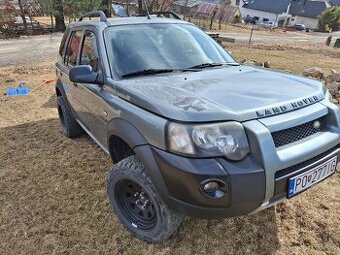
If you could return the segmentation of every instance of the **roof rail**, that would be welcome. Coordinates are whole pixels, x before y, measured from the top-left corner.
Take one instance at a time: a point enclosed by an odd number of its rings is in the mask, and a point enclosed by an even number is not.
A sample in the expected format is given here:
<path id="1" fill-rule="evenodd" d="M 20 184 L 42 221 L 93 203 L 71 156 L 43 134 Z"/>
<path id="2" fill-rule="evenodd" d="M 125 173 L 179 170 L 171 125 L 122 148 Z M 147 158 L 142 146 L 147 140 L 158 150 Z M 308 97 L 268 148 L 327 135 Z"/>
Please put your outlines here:
<path id="1" fill-rule="evenodd" d="M 182 19 L 177 13 L 170 11 L 160 11 L 158 12 L 150 12 L 150 15 L 157 15 L 157 17 L 159 17 L 163 16 L 169 18 L 171 18 L 172 15 L 174 19 L 177 19 L 182 20 Z M 147 13 L 144 13 L 136 15 L 137 16 L 148 16 L 148 14 Z"/>
<path id="2" fill-rule="evenodd" d="M 100 21 L 105 22 L 107 21 L 107 18 L 104 12 L 102 11 L 94 11 L 92 12 L 86 13 L 81 16 L 78 21 L 82 21 L 84 19 L 82 18 L 90 17 L 88 18 L 93 17 L 100 17 Z"/>

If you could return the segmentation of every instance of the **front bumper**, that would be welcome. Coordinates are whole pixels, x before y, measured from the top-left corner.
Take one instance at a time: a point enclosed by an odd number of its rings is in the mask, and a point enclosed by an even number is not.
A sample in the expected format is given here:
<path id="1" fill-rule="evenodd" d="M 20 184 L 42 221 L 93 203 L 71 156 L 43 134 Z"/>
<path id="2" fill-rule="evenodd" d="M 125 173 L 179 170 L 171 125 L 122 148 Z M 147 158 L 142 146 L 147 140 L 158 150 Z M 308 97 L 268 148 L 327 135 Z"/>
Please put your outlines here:
<path id="1" fill-rule="evenodd" d="M 145 145 L 134 148 L 137 155 L 144 162 L 153 182 L 165 203 L 172 209 L 189 216 L 200 218 L 223 218 L 249 214 L 265 209 L 278 203 L 287 198 L 288 184 L 288 179 L 292 176 L 297 175 L 314 167 L 326 161 L 335 155 L 340 156 L 340 146 L 338 146 L 302 163 L 277 172 L 273 181 L 275 189 L 274 194 L 268 202 L 265 198 L 266 190 L 266 180 L 265 171 L 252 155 L 239 162 L 230 162 L 223 158 L 209 159 L 202 159 L 186 158 Z M 217 199 L 212 199 L 205 196 L 202 192 L 201 187 L 201 183 L 208 179 L 218 179 L 226 183 L 227 191 L 224 197 Z M 153 167 L 149 164 L 153 162 Z"/>
<path id="2" fill-rule="evenodd" d="M 183 213 L 186 215 L 201 218 L 220 218 L 229 217 L 247 214 L 260 206 L 264 199 L 266 187 L 264 170 L 256 159 L 250 156 L 239 162 L 230 162 L 223 158 L 207 159 L 188 158 L 180 156 L 149 146 L 141 146 L 134 149 L 136 153 L 144 163 L 153 182 L 165 203 L 172 209 Z M 221 180 L 226 186 L 226 195 L 218 199 L 211 199 L 204 195 L 201 188 L 201 183 L 209 179 Z M 150 165 L 153 161 L 156 164 Z"/>

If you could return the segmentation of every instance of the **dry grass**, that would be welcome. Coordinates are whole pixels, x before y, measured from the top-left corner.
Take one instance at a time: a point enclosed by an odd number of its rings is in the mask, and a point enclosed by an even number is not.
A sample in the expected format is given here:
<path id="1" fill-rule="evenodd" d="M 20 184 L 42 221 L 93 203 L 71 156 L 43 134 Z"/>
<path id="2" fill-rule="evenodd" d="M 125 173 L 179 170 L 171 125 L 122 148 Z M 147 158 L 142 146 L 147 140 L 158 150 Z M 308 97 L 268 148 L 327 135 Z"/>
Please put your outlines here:
<path id="1" fill-rule="evenodd" d="M 255 215 L 221 220 L 209 220 L 187 219 L 180 228 L 176 236 L 161 244 L 146 244 L 131 236 L 122 226 L 113 213 L 106 197 L 105 186 L 106 174 L 111 165 L 109 157 L 85 135 L 79 139 L 71 140 L 64 137 L 59 129 L 55 104 L 54 88 L 52 84 L 43 86 L 30 96 L 13 98 L 0 97 L 0 144 L 0 254 L 340 254 L 340 176 L 339 172 L 321 184 L 299 196 Z M 267 50 L 260 47 L 252 48 L 237 45 L 229 47 L 237 58 L 264 60 L 270 60 L 273 67 L 300 73 L 305 67 L 316 64 L 328 71 L 339 63 L 339 58 L 331 52 L 326 54 L 319 50 L 305 49 Z M 0 69 L 0 89 L 2 94 L 8 87 L 16 85 L 20 80 L 26 80 L 32 89 L 43 80 L 53 78 L 54 69 L 51 62 L 40 64 L 34 68 L 22 66 Z"/>
<path id="2" fill-rule="evenodd" d="M 253 45 L 227 44 L 226 47 L 238 60 L 245 59 L 250 60 L 254 59 L 260 61 L 269 61 L 271 68 L 289 71 L 300 75 L 306 68 L 313 66 L 319 67 L 329 74 L 332 69 L 337 69 L 339 72 L 340 64 L 340 50 L 331 48 L 311 46 L 302 46 L 296 47 L 290 46 L 290 47 L 278 45 Z"/>

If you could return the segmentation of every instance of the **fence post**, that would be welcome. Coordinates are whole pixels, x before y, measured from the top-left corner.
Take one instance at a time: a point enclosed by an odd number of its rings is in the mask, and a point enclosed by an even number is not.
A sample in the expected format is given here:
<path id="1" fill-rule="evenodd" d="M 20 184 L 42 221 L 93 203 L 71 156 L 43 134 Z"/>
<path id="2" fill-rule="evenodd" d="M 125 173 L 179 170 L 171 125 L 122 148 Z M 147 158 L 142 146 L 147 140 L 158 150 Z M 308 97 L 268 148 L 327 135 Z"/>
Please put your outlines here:
<path id="1" fill-rule="evenodd" d="M 251 44 L 252 36 L 253 36 L 254 24 L 251 29 L 251 32 L 249 40 L 249 46 Z"/>

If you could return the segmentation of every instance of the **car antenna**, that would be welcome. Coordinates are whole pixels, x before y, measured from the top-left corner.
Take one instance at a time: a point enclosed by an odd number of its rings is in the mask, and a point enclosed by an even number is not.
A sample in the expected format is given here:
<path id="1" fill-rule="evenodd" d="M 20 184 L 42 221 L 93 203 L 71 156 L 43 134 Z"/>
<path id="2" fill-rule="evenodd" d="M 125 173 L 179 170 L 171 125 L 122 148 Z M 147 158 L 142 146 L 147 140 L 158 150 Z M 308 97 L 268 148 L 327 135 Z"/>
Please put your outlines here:
<path id="1" fill-rule="evenodd" d="M 147 14 L 147 18 L 150 19 L 151 19 L 150 13 L 148 7 L 147 0 L 145 0 L 143 1 L 146 9 Z"/>

